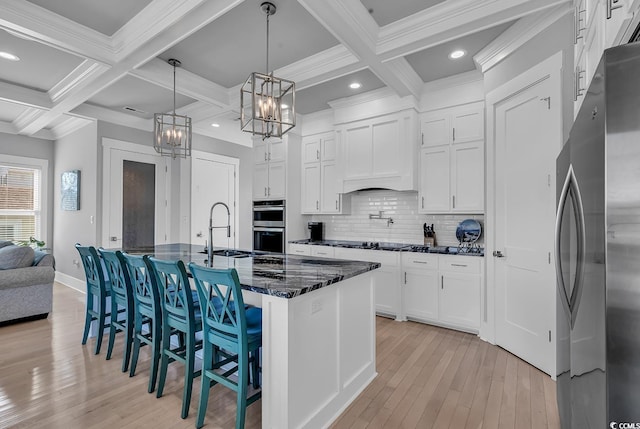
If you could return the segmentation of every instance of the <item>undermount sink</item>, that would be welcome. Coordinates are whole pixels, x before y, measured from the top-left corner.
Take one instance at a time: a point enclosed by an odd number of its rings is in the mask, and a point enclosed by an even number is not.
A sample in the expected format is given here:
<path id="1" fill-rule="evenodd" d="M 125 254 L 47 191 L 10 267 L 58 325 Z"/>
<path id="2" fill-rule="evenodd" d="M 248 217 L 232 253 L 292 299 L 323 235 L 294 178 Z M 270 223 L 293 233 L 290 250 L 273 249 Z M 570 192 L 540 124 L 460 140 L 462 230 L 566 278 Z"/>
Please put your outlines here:
<path id="1" fill-rule="evenodd" d="M 217 256 L 221 256 L 237 258 L 243 258 L 252 256 L 252 252 L 248 251 L 239 250 L 231 249 L 220 249 L 212 251 L 212 255 Z M 207 254 L 207 251 L 201 251 L 202 254 Z"/>

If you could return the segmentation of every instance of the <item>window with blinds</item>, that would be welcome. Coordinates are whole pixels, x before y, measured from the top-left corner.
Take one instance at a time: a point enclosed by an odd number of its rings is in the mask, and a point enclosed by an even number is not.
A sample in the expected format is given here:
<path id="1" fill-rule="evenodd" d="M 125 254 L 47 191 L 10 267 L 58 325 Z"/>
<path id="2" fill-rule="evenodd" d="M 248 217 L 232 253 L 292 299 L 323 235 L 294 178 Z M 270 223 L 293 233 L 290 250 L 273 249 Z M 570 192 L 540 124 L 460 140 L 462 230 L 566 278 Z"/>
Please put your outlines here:
<path id="1" fill-rule="evenodd" d="M 39 169 L 34 169 L 0 165 L 0 240 L 27 240 L 31 237 L 40 238 L 41 224 L 40 190 L 41 184 L 41 173 Z"/>

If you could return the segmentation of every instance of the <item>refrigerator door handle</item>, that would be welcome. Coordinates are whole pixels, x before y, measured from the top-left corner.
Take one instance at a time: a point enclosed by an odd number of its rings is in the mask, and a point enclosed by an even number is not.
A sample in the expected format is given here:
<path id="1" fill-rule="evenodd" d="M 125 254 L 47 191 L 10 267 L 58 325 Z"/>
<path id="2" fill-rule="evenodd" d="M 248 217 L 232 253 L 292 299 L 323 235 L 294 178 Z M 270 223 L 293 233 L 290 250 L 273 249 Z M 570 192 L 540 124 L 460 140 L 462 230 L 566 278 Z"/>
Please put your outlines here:
<path id="1" fill-rule="evenodd" d="M 555 237 L 555 258 L 557 285 L 561 296 L 562 304 L 570 318 L 572 329 L 575 324 L 583 286 L 584 264 L 585 256 L 586 252 L 585 247 L 585 225 L 583 205 L 580 190 L 572 166 L 570 166 L 562 188 L 556 220 Z M 576 271 L 571 296 L 567 296 L 567 291 L 562 271 L 561 248 L 560 238 L 561 234 L 561 224 L 567 202 L 569 197 L 571 197 L 575 218 L 577 233 L 577 242 Z"/>
<path id="2" fill-rule="evenodd" d="M 563 185 L 557 211 L 555 230 L 555 262 L 557 286 L 563 308 L 564 308 L 568 317 L 571 318 L 571 311 L 562 269 L 561 248 L 561 239 L 560 241 L 562 227 L 561 226 L 567 199 L 569 197 L 570 185 L 573 173 L 572 171 L 572 167 L 570 166 Z"/>
<path id="3" fill-rule="evenodd" d="M 577 228 L 577 251 L 576 272 L 574 285 L 569 303 L 571 311 L 571 328 L 575 325 L 577 315 L 582 294 L 586 252 L 586 228 L 582 198 L 577 180 L 574 172 L 572 166 L 570 166 L 570 172 L 572 177 L 571 182 L 571 188 L 574 213 L 576 214 Z"/>

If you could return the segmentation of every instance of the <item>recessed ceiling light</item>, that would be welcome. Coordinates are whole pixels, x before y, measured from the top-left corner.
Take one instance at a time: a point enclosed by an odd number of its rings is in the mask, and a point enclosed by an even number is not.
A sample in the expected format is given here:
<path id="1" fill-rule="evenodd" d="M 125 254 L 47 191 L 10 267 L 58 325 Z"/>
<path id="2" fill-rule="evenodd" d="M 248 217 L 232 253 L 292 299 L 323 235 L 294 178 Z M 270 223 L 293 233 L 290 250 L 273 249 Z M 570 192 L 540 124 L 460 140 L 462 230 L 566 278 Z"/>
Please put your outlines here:
<path id="1" fill-rule="evenodd" d="M 466 55 L 466 51 L 462 50 L 454 50 L 449 54 L 449 58 L 452 59 L 457 59 L 461 58 Z"/>
<path id="2" fill-rule="evenodd" d="M 354 82 L 349 85 L 349 87 L 352 89 L 357 89 L 361 88 L 362 85 L 358 82 Z"/>
<path id="3" fill-rule="evenodd" d="M 8 52 L 0 51 L 0 58 L 1 58 L 12 61 L 20 61 L 20 58 L 17 56 Z"/>
<path id="4" fill-rule="evenodd" d="M 218 123 L 212 123 L 211 126 L 214 127 L 220 127 L 220 124 Z"/>

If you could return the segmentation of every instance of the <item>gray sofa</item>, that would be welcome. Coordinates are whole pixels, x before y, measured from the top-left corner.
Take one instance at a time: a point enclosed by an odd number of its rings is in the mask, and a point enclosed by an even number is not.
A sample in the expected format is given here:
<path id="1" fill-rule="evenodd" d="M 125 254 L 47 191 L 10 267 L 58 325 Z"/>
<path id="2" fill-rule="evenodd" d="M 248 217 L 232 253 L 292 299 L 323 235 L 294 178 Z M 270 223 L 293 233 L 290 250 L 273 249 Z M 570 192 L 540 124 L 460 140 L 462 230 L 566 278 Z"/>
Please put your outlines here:
<path id="1" fill-rule="evenodd" d="M 52 292 L 55 273 L 53 256 L 27 247 L 14 246 L 6 242 L 0 242 L 0 326 L 10 323 L 47 317 L 52 308 Z"/>

